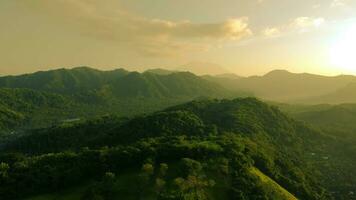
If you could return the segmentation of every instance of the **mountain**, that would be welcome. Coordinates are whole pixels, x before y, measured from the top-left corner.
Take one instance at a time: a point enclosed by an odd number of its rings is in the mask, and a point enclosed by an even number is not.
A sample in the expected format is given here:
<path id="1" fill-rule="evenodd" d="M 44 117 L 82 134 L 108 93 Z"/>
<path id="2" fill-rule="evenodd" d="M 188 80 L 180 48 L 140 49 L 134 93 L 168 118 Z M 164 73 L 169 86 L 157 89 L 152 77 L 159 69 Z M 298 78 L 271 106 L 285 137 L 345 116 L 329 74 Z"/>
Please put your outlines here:
<path id="1" fill-rule="evenodd" d="M 319 168 L 305 156 L 304 152 L 314 151 L 315 145 L 328 139 L 318 132 L 286 116 L 276 108 L 252 98 L 230 100 L 210 100 L 196 101 L 176 106 L 151 114 L 128 119 L 114 118 L 105 118 L 71 125 L 35 130 L 9 140 L 1 145 L 2 150 L 0 154 L 2 174 L 6 174 L 6 178 L 0 176 L 0 195 L 10 200 L 40 195 L 32 198 L 46 198 L 40 194 L 51 193 L 63 196 L 68 194 L 79 198 L 92 199 L 94 195 L 106 199 L 132 199 L 146 197 L 168 199 L 239 199 L 247 198 L 260 199 L 329 199 L 329 194 L 324 190 L 324 179 L 319 174 Z"/>
<path id="2" fill-rule="evenodd" d="M 208 95 L 212 92 L 218 95 L 224 94 L 224 89 L 216 84 L 207 81 L 189 72 L 180 72 L 162 75 L 148 72 L 144 73 L 130 72 L 120 69 L 112 71 L 101 71 L 85 67 L 70 69 L 62 69 L 23 75 L 19 76 L 14 76 L 0 77 L 0 87 L 7 88 L 23 88 L 54 93 L 76 96 L 82 94 L 89 95 L 94 93 L 102 95 L 101 91 L 119 95 L 121 97 L 151 97 L 160 96 L 169 97 L 190 96 L 194 94 L 195 96 Z"/>
<path id="3" fill-rule="evenodd" d="M 317 75 L 303 73 L 299 74 L 293 73 L 283 70 L 274 70 L 263 76 L 254 76 L 233 80 L 229 79 L 213 78 L 207 80 L 213 81 L 231 90 L 248 91 L 252 93 L 256 96 L 268 100 L 294 103 L 301 102 L 311 104 L 316 102 L 313 98 L 329 94 L 345 87 L 349 84 L 356 81 L 356 77 L 352 76 L 338 76 L 332 77 Z M 330 99 L 324 103 L 328 103 L 336 100 Z"/>
<path id="4" fill-rule="evenodd" d="M 72 69 L 61 69 L 17 76 L 12 76 L 0 77 L 0 100 L 1 112 L 0 121 L 2 132 L 7 131 L 26 126 L 31 127 L 41 127 L 50 125 L 68 119 L 74 119 L 93 118 L 101 115 L 112 114 L 117 114 L 121 116 L 130 116 L 159 110 L 169 106 L 203 97 L 214 97 L 218 98 L 239 96 L 239 94 L 230 92 L 217 84 L 206 80 L 191 73 L 187 72 L 180 72 L 162 75 L 149 72 L 140 73 L 136 72 L 131 72 L 121 69 L 110 71 L 101 71 L 86 67 L 81 67 Z M 14 120 L 17 116 L 21 116 L 23 120 Z"/>
<path id="5" fill-rule="evenodd" d="M 50 92 L 65 94 L 69 94 L 78 93 L 89 90 L 93 90 L 101 88 L 104 85 L 112 81 L 124 76 L 130 72 L 122 69 L 111 71 L 101 71 L 87 67 L 78 67 L 69 70 L 67 69 L 62 69 L 47 71 L 37 72 L 32 74 L 28 74 L 17 76 L 10 76 L 0 77 L 0 87 L 15 88 L 24 88 L 43 91 Z"/>
<path id="6" fill-rule="evenodd" d="M 233 73 L 225 73 L 223 74 L 219 74 L 214 77 L 221 78 L 231 79 L 235 80 L 233 79 L 239 79 L 244 77 L 237 75 Z"/>
<path id="7" fill-rule="evenodd" d="M 152 73 L 160 75 L 168 75 L 170 74 L 180 72 L 178 71 L 165 69 L 159 68 L 153 68 L 155 69 L 150 69 L 143 72 L 148 73 Z"/>
<path id="8" fill-rule="evenodd" d="M 188 97 L 211 96 L 217 96 L 221 95 L 225 96 L 229 95 L 223 88 L 216 84 L 205 80 L 191 73 L 187 72 L 182 72 L 165 75 L 159 75 L 151 73 L 145 73 L 141 74 L 136 72 L 133 72 L 114 82 L 111 85 L 113 93 L 121 97 L 135 97 L 139 96 L 148 97 L 170 97 L 174 98 L 179 97 Z"/>

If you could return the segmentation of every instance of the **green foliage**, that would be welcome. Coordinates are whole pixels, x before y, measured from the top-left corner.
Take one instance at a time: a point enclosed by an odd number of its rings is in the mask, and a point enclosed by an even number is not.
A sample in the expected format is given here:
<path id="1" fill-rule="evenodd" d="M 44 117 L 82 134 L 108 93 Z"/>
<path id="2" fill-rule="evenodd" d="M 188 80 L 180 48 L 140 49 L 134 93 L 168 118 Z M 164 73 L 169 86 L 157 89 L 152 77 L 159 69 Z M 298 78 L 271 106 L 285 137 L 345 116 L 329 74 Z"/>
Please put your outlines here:
<path id="1" fill-rule="evenodd" d="M 135 199 L 139 198 L 158 199 L 274 199 L 285 190 L 301 199 L 322 199 L 327 196 L 317 178 L 315 171 L 301 155 L 313 141 L 312 135 L 318 140 L 323 138 L 318 132 L 291 119 L 275 108 L 252 98 L 230 100 L 210 100 L 196 101 L 145 116 L 128 119 L 106 117 L 100 120 L 93 120 L 69 126 L 62 126 L 33 131 L 10 141 L 3 147 L 4 151 L 22 153 L 27 156 L 7 153 L 0 157 L 5 159 L 9 166 L 6 179 L 1 180 L 0 195 L 10 199 L 16 199 L 31 195 L 52 192 L 59 192 L 66 188 L 75 186 L 95 180 L 92 186 L 83 194 L 84 198 L 97 198 L 108 199 L 110 195 L 124 199 Z M 263 175 L 274 181 L 272 187 L 267 187 L 259 177 L 251 173 L 251 166 L 259 169 Z M 102 186 L 107 183 L 103 177 L 111 176 L 115 172 L 115 181 L 111 181 L 110 190 L 105 191 Z M 124 182 L 120 182 L 121 177 L 126 177 Z M 23 191 L 18 194 L 14 189 Z"/>
<path id="2" fill-rule="evenodd" d="M 85 67 L 80 67 L 69 70 L 62 69 L 17 76 L 0 77 L 0 134 L 10 133 L 25 128 L 30 128 L 47 127 L 53 124 L 64 123 L 70 122 L 74 119 L 87 119 L 109 114 L 114 114 L 122 116 L 133 116 L 158 110 L 203 96 L 210 97 L 234 97 L 238 94 L 231 94 L 223 88 L 216 84 L 190 73 L 183 72 L 161 75 L 153 73 L 148 73 L 128 72 L 122 69 L 111 71 L 101 71 Z"/>
<path id="3" fill-rule="evenodd" d="M 350 199 L 350 191 L 356 191 L 356 176 L 353 172 L 356 165 L 355 150 L 355 146 L 356 138 L 355 133 L 356 127 L 355 123 L 356 117 L 356 106 L 353 104 L 343 104 L 341 105 L 326 105 L 304 106 L 283 105 L 283 109 L 289 112 L 291 115 L 300 120 L 306 121 L 323 132 L 324 136 L 323 140 L 314 140 L 313 148 L 310 148 L 307 152 L 305 156 L 314 168 L 318 168 L 319 179 L 329 191 L 334 191 L 335 199 Z"/>
<path id="4" fill-rule="evenodd" d="M 113 199 L 116 195 L 117 192 L 116 189 L 117 182 L 116 184 L 115 174 L 110 172 L 106 172 L 102 178 L 102 180 L 94 183 L 86 190 L 81 199 L 86 200 L 109 200 Z"/>

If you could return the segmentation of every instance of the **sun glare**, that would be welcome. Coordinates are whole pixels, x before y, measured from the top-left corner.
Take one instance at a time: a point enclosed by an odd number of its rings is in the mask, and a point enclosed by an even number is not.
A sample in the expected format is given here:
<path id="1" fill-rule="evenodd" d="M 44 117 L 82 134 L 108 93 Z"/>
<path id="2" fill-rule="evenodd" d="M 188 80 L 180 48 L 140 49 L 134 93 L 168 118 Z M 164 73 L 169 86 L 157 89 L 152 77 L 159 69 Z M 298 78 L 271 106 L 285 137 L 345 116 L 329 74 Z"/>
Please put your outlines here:
<path id="1" fill-rule="evenodd" d="M 353 25 L 344 31 L 335 41 L 331 47 L 330 52 L 330 58 L 333 65 L 341 70 L 346 73 L 356 73 L 356 25 Z"/>

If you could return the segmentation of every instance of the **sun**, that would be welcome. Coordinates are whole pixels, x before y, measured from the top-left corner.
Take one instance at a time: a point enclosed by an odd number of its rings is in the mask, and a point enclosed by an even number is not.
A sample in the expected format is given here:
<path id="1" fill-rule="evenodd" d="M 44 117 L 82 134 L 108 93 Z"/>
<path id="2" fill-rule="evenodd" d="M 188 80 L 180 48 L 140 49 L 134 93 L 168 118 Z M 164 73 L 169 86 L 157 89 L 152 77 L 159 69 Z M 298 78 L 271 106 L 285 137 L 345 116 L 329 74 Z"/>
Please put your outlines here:
<path id="1" fill-rule="evenodd" d="M 330 51 L 330 57 L 332 65 L 347 73 L 356 73 L 356 25 L 353 25 L 347 29 L 335 40 L 331 46 Z"/>

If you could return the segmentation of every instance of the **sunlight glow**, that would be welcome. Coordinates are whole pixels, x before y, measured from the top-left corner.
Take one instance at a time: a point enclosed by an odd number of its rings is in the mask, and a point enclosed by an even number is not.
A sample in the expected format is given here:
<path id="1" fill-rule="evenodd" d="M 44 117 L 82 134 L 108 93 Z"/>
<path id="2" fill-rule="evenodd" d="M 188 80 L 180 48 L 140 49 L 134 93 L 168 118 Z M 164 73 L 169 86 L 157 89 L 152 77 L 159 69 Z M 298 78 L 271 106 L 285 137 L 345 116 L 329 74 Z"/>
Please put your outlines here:
<path id="1" fill-rule="evenodd" d="M 356 73 L 356 25 L 354 25 L 347 29 L 339 36 L 331 47 L 330 52 L 330 56 L 331 62 L 334 66 L 339 68 L 347 73 Z"/>

